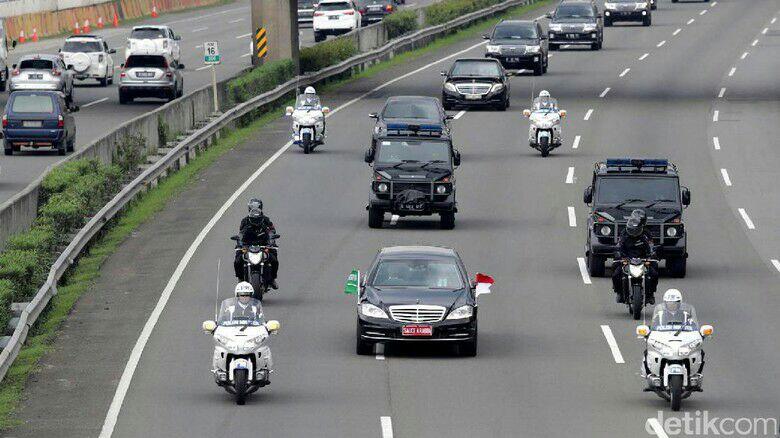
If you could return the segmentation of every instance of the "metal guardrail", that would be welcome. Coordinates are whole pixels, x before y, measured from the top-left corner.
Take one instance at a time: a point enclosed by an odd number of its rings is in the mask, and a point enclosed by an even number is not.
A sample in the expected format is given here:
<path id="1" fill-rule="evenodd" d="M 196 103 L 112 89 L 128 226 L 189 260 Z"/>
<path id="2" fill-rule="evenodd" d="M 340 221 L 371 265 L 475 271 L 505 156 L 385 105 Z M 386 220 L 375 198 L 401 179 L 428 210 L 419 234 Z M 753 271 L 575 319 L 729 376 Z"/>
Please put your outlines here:
<path id="1" fill-rule="evenodd" d="M 300 87 L 310 85 L 339 74 L 368 62 L 377 61 L 407 46 L 435 35 L 448 32 L 455 28 L 516 6 L 536 3 L 539 0 L 508 0 L 485 9 L 464 15 L 444 24 L 430 27 L 393 40 L 378 49 L 355 56 L 340 63 L 310 74 L 299 76 L 266 92 L 232 108 L 182 140 L 176 147 L 128 184 L 80 230 L 54 263 L 45 282 L 31 301 L 21 313 L 19 322 L 7 345 L 0 354 L 0 382 L 4 378 L 26 339 L 30 329 L 53 296 L 57 294 L 57 283 L 84 248 L 109 220 L 113 218 L 142 191 L 153 184 L 172 169 L 178 168 L 182 159 L 215 136 L 221 130 L 239 118 L 260 107 L 271 104 Z"/>

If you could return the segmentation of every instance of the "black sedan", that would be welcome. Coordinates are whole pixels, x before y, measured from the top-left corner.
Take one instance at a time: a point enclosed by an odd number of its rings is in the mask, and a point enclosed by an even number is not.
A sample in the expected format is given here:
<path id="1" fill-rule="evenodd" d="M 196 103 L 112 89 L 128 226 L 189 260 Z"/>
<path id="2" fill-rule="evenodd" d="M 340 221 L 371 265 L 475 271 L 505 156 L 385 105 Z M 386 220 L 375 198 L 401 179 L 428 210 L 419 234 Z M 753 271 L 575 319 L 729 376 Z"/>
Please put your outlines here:
<path id="1" fill-rule="evenodd" d="M 376 147 L 376 139 L 387 134 L 387 124 L 397 124 L 412 125 L 440 131 L 442 136 L 449 137 L 450 129 L 447 123 L 453 117 L 447 115 L 439 100 L 433 97 L 415 96 L 396 96 L 388 98 L 382 110 L 378 113 L 368 114 L 372 118 L 377 120 L 372 135 L 372 147 Z"/>
<path id="2" fill-rule="evenodd" d="M 474 59 L 460 59 L 455 61 L 449 71 L 441 71 L 445 79 L 443 84 L 442 99 L 444 108 L 448 110 L 457 107 L 493 107 L 502 111 L 509 107 L 510 97 L 510 85 L 509 76 L 498 60 L 494 59 L 478 58 Z"/>
<path id="3" fill-rule="evenodd" d="M 469 282 L 466 270 L 458 254 L 452 249 L 422 246 L 385 247 L 378 253 L 366 275 L 355 272 L 350 276 L 345 292 L 358 294 L 357 313 L 356 353 L 360 355 L 372 354 L 376 343 L 427 342 L 444 342 L 458 344 L 461 356 L 475 356 L 477 352 L 477 296 L 488 292 L 493 279 L 483 274 L 477 274 L 473 282 Z"/>

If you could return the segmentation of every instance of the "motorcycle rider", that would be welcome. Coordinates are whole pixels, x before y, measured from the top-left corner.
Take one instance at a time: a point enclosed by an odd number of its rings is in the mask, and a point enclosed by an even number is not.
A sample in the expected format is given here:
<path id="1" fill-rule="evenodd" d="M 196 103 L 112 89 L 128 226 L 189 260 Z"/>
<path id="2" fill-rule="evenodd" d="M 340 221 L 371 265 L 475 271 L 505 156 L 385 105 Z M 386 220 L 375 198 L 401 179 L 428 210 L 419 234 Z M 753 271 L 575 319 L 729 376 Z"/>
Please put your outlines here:
<path id="1" fill-rule="evenodd" d="M 254 290 L 251 284 L 247 282 L 241 282 L 236 285 L 234 292 L 236 298 L 233 305 L 223 307 L 223 315 L 221 315 L 220 320 L 230 321 L 237 318 L 248 318 L 252 320 L 261 320 L 263 316 L 263 310 L 258 300 L 253 299 Z"/>
<path id="2" fill-rule="evenodd" d="M 550 94 L 547 90 L 541 90 L 537 98 L 534 99 L 533 104 L 533 109 L 536 110 L 545 109 L 558 110 L 558 104 L 557 99 L 552 98 Z"/>
<path id="3" fill-rule="evenodd" d="M 304 91 L 303 95 L 298 99 L 299 104 L 298 105 L 299 107 L 303 106 L 320 107 L 320 100 L 316 93 L 316 91 L 313 86 L 308 86 Z"/>
<path id="4" fill-rule="evenodd" d="M 239 239 L 236 246 L 236 254 L 234 262 L 234 268 L 236 277 L 243 282 L 249 279 L 245 278 L 244 265 L 241 248 L 246 245 L 251 245 L 276 246 L 275 241 L 272 237 L 276 234 L 275 226 L 268 216 L 264 215 L 263 210 L 263 204 L 261 200 L 257 198 L 252 198 L 248 204 L 249 215 L 241 220 L 239 232 Z M 266 283 L 273 289 L 278 289 L 278 285 L 276 281 L 279 264 L 277 250 L 270 250 L 268 253 L 268 269 L 264 271 Z"/>
<path id="5" fill-rule="evenodd" d="M 649 233 L 644 227 L 643 220 L 636 216 L 632 215 L 628 220 L 625 228 L 621 233 L 618 240 L 612 279 L 613 285 L 613 289 L 617 295 L 616 299 L 618 303 L 625 303 L 626 295 L 626 291 L 622 291 L 623 279 L 623 272 L 622 267 L 624 260 L 634 258 L 641 258 L 643 259 L 655 257 L 656 249 Z M 651 305 L 655 304 L 654 294 L 656 290 L 658 279 L 658 271 L 655 263 L 651 263 L 648 267 L 648 271 L 646 277 L 646 302 Z"/>

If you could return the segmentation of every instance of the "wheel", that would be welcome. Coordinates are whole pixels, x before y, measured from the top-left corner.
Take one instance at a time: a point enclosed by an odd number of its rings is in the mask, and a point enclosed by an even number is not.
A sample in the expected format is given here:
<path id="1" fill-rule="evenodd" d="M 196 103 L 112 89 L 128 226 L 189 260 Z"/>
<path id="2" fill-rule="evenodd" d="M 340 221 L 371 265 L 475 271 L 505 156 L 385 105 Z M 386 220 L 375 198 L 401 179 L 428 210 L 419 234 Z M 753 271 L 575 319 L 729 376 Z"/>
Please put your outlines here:
<path id="1" fill-rule="evenodd" d="M 550 155 L 549 154 L 550 150 L 546 147 L 541 147 L 541 151 L 540 149 L 541 155 L 542 157 L 546 157 Z"/>
<path id="2" fill-rule="evenodd" d="M 112 86 L 114 82 L 113 71 L 110 76 L 108 76 L 107 80 L 108 84 L 112 84 Z"/>
<path id="3" fill-rule="evenodd" d="M 440 213 L 440 225 L 442 229 L 447 230 L 452 230 L 455 226 L 455 211 L 448 211 Z"/>
<path id="4" fill-rule="evenodd" d="M 495 106 L 496 110 L 501 111 L 506 111 L 506 110 L 508 107 L 508 100 L 507 100 L 500 103 Z"/>
<path id="5" fill-rule="evenodd" d="M 543 60 L 540 60 L 538 64 L 534 66 L 533 71 L 533 75 L 536 76 L 541 76 L 544 70 L 543 65 Z"/>
<path id="6" fill-rule="evenodd" d="M 66 155 L 67 146 L 66 145 L 66 140 L 63 140 L 63 141 L 59 143 L 54 145 L 58 155 L 62 156 Z"/>
<path id="7" fill-rule="evenodd" d="M 75 148 L 75 137 L 66 143 L 66 151 L 69 152 L 74 152 Z"/>
<path id="8" fill-rule="evenodd" d="M 448 103 L 445 101 L 443 104 L 443 108 L 446 110 L 451 111 L 449 110 L 454 110 L 454 106 L 452 104 Z"/>
<path id="9" fill-rule="evenodd" d="M 549 44 L 549 50 L 551 51 L 555 51 L 559 50 L 559 46 L 556 44 L 551 44 L 553 43 Z"/>
<path id="10" fill-rule="evenodd" d="M 460 343 L 458 347 L 460 355 L 466 357 L 475 357 L 477 354 L 477 349 L 478 345 L 477 338 L 476 333 L 473 340 Z"/>
<path id="11" fill-rule="evenodd" d="M 251 272 L 250 277 L 250 282 L 255 292 L 255 298 L 262 302 L 263 298 L 263 294 L 265 289 L 262 280 L 260 272 Z"/>
<path id="12" fill-rule="evenodd" d="M 356 354 L 362 356 L 366 355 L 370 355 L 374 353 L 374 346 L 372 343 L 363 341 L 360 336 L 360 331 L 359 324 L 358 322 L 356 333 Z"/>
<path id="13" fill-rule="evenodd" d="M 643 307 L 644 307 L 644 292 L 641 286 L 637 284 L 632 286 L 631 308 L 631 312 L 634 320 L 640 319 Z"/>
<path id="14" fill-rule="evenodd" d="M 683 278 L 686 276 L 687 264 L 687 260 L 683 255 L 682 257 L 666 258 L 666 267 L 668 272 L 672 277 L 677 278 Z"/>
<path id="15" fill-rule="evenodd" d="M 324 40 L 326 38 L 319 32 L 314 31 L 314 41 L 316 42 L 320 42 Z"/>
<path id="16" fill-rule="evenodd" d="M 605 267 L 606 259 L 605 257 L 593 255 L 592 253 L 588 253 L 587 258 L 587 265 L 589 273 L 591 277 L 603 277 L 605 274 Z"/>
<path id="17" fill-rule="evenodd" d="M 370 205 L 368 215 L 369 215 L 368 222 L 370 228 L 382 228 L 384 217 L 384 213 L 381 209 L 371 206 Z"/>
<path id="18" fill-rule="evenodd" d="M 543 68 L 543 73 L 547 73 L 549 65 L 549 60 L 546 56 L 544 61 Z"/>
<path id="19" fill-rule="evenodd" d="M 99 79 L 99 82 L 102 87 L 106 87 L 108 83 L 108 79 L 106 78 L 102 78 L 104 79 Z"/>
<path id="20" fill-rule="evenodd" d="M 239 405 L 244 405 L 246 400 L 246 392 L 248 384 L 248 370 L 244 369 L 235 369 L 234 372 L 234 386 L 236 398 L 236 403 Z"/>
<path id="21" fill-rule="evenodd" d="M 602 48 L 602 44 L 599 40 L 599 42 L 593 43 L 591 46 L 591 50 L 599 50 Z"/>
<path id="22" fill-rule="evenodd" d="M 671 405 L 671 409 L 676 412 L 680 410 L 681 406 L 683 387 L 683 375 L 673 375 L 669 377 L 669 388 Z"/>
<path id="23" fill-rule="evenodd" d="M 303 148 L 303 150 L 304 154 L 308 154 L 310 153 L 312 148 L 311 147 L 310 143 L 304 143 Z"/>
<path id="24" fill-rule="evenodd" d="M 129 103 L 133 101 L 133 98 L 126 93 L 123 93 L 121 90 L 119 93 L 119 103 L 121 104 L 125 104 Z"/>
<path id="25" fill-rule="evenodd" d="M 611 27 L 612 25 L 613 24 L 611 19 L 604 19 L 604 26 L 607 27 Z"/>
<path id="26" fill-rule="evenodd" d="M 648 16 L 643 19 L 643 26 L 645 26 L 646 27 L 651 25 L 651 18 L 652 17 Z"/>

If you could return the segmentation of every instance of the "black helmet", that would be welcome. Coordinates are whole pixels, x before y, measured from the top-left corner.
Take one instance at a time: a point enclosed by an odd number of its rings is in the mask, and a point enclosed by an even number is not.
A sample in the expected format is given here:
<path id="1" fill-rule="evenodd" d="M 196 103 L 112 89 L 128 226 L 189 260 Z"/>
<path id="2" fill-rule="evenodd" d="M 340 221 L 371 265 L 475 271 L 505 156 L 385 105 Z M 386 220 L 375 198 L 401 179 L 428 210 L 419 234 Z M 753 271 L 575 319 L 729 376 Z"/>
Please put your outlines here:
<path id="1" fill-rule="evenodd" d="M 643 230 L 643 226 L 640 219 L 632 216 L 632 217 L 628 219 L 626 226 L 626 230 L 628 235 L 633 237 L 637 237 L 642 234 Z"/>
<path id="2" fill-rule="evenodd" d="M 647 217 L 645 211 L 642 209 L 636 209 L 632 211 L 631 216 L 639 219 L 642 226 L 646 225 L 647 221 Z"/>
<path id="3" fill-rule="evenodd" d="M 261 200 L 257 198 L 253 198 L 249 201 L 248 206 L 248 211 L 251 213 L 252 210 L 255 209 L 262 211 L 263 207 L 263 204 Z"/>

